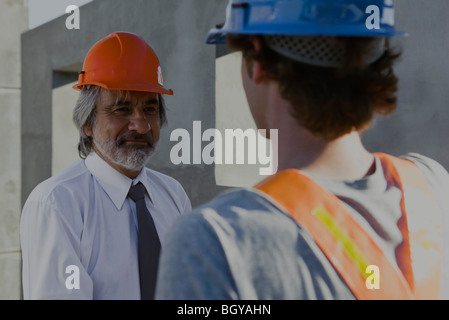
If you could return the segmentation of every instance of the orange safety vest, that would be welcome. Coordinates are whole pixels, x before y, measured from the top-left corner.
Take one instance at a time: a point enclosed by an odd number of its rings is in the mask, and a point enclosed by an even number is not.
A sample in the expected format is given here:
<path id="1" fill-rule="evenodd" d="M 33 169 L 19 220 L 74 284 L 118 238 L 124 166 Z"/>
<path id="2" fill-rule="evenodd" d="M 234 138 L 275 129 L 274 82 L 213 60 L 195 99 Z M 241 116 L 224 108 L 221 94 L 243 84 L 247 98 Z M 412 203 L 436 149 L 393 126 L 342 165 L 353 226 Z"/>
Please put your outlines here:
<path id="1" fill-rule="evenodd" d="M 402 216 L 398 222 L 398 226 L 402 233 L 403 241 L 396 251 L 397 266 L 389 262 L 379 247 L 363 228 L 359 225 L 337 197 L 306 176 L 294 169 L 282 171 L 262 181 L 255 188 L 267 194 L 271 200 L 290 214 L 303 229 L 307 230 L 317 244 L 351 290 L 358 300 L 385 300 L 436 299 L 440 297 L 442 253 L 441 211 L 435 200 L 426 178 L 412 162 L 384 154 L 376 153 L 380 159 L 389 184 L 402 190 L 401 208 Z M 378 266 L 378 289 L 367 284 L 371 274 L 369 266 Z"/>

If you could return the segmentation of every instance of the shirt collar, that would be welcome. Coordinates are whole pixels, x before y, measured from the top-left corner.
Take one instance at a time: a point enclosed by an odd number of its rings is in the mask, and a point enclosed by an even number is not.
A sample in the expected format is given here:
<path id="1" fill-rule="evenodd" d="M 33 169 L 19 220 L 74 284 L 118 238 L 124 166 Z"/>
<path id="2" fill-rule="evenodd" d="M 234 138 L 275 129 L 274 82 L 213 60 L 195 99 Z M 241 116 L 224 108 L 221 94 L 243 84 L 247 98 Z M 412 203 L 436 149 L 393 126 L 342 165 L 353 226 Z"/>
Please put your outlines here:
<path id="1" fill-rule="evenodd" d="M 383 169 L 382 164 L 379 157 L 375 155 L 375 171 L 371 174 L 367 176 L 357 180 L 332 179 L 326 178 L 315 174 L 307 173 L 302 171 L 300 172 L 311 178 L 323 186 L 327 189 L 332 190 L 335 194 L 344 187 L 349 187 L 356 190 L 369 190 L 370 192 L 381 193 L 385 192 L 388 186 L 385 179 L 385 175 Z"/>
<path id="2" fill-rule="evenodd" d="M 127 197 L 131 185 L 141 182 L 145 187 L 148 193 L 150 199 L 152 202 L 151 187 L 146 176 L 145 170 L 142 170 L 137 177 L 133 180 L 114 169 L 95 152 L 92 152 L 86 157 L 85 162 L 86 166 L 108 195 L 111 200 L 120 211 Z"/>

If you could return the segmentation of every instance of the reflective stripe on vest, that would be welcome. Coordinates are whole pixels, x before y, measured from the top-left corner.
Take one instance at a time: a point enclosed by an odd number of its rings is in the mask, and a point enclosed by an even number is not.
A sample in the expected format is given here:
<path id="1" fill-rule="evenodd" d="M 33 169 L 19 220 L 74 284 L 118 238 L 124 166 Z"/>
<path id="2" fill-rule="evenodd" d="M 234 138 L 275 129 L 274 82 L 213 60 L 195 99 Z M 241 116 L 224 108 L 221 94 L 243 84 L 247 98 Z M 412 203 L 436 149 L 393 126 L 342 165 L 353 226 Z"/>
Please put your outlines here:
<path id="1" fill-rule="evenodd" d="M 341 200 L 312 180 L 294 169 L 282 171 L 264 180 L 254 187 L 269 196 L 289 213 L 305 231 L 306 229 L 351 290 L 357 299 L 363 300 L 372 299 L 378 300 L 433 299 L 439 298 L 441 273 L 441 223 L 440 210 L 434 199 L 428 182 L 413 162 L 382 154 L 376 154 L 381 160 L 388 183 L 402 190 L 401 208 L 402 216 L 398 223 L 404 240 L 396 250 L 396 258 L 399 268 L 388 261 L 381 249 L 345 208 Z M 370 274 L 368 266 L 378 266 L 379 274 L 379 289 L 372 288 L 366 284 Z"/>

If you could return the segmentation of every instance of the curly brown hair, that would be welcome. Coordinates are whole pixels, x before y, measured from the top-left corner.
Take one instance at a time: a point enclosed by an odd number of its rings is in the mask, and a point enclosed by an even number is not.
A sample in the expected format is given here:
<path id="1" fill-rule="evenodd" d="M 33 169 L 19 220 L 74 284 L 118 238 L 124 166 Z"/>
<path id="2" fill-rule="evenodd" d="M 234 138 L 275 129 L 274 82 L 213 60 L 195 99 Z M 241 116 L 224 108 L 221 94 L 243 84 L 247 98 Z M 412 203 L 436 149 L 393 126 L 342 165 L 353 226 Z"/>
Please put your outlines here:
<path id="1" fill-rule="evenodd" d="M 327 141 L 331 141 L 355 130 L 360 131 L 366 129 L 370 124 L 375 113 L 382 115 L 389 115 L 396 110 L 398 80 L 393 70 L 394 62 L 400 57 L 400 53 L 392 51 L 387 38 L 385 42 L 385 52 L 376 62 L 367 65 L 362 61 L 375 38 L 341 37 L 337 39 L 343 42 L 346 48 L 346 54 L 343 64 L 339 68 L 319 67 L 300 63 L 277 53 L 269 48 L 261 36 L 262 48 L 259 52 L 255 50 L 253 43 L 248 35 L 228 35 L 228 45 L 232 50 L 241 51 L 248 65 L 249 74 L 252 61 L 258 61 L 262 66 L 267 78 L 279 82 L 281 96 L 291 104 L 291 114 L 301 126 Z"/>

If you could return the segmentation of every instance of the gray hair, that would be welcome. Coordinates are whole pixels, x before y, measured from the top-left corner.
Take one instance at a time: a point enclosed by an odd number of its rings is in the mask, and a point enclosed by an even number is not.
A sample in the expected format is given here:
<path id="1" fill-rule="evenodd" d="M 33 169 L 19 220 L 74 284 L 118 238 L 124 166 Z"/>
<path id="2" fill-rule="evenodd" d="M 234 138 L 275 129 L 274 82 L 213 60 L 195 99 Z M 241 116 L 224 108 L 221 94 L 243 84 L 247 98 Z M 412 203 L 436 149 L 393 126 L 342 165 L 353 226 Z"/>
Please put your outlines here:
<path id="1" fill-rule="evenodd" d="M 84 131 L 85 127 L 91 127 L 93 128 L 96 123 L 96 105 L 100 95 L 104 91 L 110 91 L 101 87 L 93 85 L 84 86 L 81 91 L 73 112 L 73 121 L 80 134 L 80 138 L 78 148 L 79 156 L 83 159 L 85 159 L 93 149 L 92 142 L 92 138 L 86 135 Z M 167 124 L 165 101 L 164 100 L 162 94 L 158 94 L 160 107 L 159 111 L 161 127 Z M 117 98 L 129 95 L 129 91 L 121 90 L 117 90 L 119 93 Z"/>

